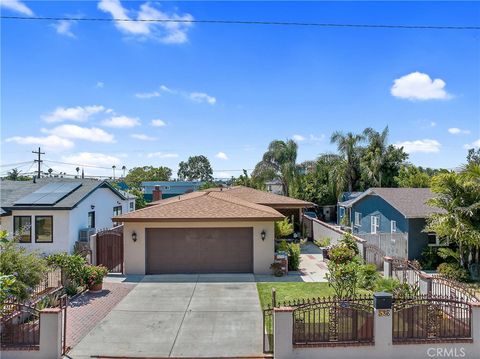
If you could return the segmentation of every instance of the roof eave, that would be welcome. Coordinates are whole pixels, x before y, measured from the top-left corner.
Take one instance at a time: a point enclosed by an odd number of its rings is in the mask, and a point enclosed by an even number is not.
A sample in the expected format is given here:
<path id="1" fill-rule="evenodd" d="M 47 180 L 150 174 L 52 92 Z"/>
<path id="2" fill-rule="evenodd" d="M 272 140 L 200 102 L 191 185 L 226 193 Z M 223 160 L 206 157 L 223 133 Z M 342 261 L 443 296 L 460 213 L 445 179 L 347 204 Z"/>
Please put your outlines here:
<path id="1" fill-rule="evenodd" d="M 143 222 L 141 223 L 150 222 L 160 222 L 164 223 L 173 222 L 219 222 L 223 221 L 242 222 L 249 222 L 253 221 L 258 222 L 266 222 L 283 220 L 286 217 L 282 216 L 278 216 L 276 217 L 251 217 L 247 218 L 243 217 L 235 217 L 213 218 L 156 218 L 152 217 L 148 218 L 125 218 L 113 217 L 111 221 L 118 222 Z"/>

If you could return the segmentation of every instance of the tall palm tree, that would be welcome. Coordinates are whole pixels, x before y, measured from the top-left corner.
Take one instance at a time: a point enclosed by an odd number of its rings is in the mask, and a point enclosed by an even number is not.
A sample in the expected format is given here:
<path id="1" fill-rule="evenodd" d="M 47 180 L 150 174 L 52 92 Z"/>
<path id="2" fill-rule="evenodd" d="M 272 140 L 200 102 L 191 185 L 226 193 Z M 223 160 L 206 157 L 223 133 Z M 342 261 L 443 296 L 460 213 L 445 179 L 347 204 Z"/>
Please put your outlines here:
<path id="1" fill-rule="evenodd" d="M 366 176 L 373 184 L 373 185 L 381 187 L 382 183 L 382 168 L 386 160 L 387 142 L 389 130 L 387 125 L 381 133 L 380 133 L 372 128 L 366 128 L 363 132 L 363 136 L 368 140 L 369 144 L 365 155 L 361 164 L 361 169 Z"/>
<path id="2" fill-rule="evenodd" d="M 283 189 L 285 195 L 289 195 L 290 187 L 296 179 L 298 169 L 296 162 L 298 146 L 296 142 L 292 140 L 283 141 L 279 140 L 274 140 L 269 144 L 268 149 L 264 154 L 262 159 L 256 166 L 252 176 L 258 177 L 266 180 L 277 179 L 281 181 Z"/>
<path id="3" fill-rule="evenodd" d="M 125 176 L 126 171 L 126 167 L 124 164 L 122 167 L 123 175 L 123 179 Z"/>
<path id="4" fill-rule="evenodd" d="M 113 176 L 113 180 L 115 180 L 115 172 L 116 166 L 114 165 L 112 165 Z"/>
<path id="5" fill-rule="evenodd" d="M 365 139 L 364 135 L 359 134 L 355 134 L 351 132 L 345 134 L 340 131 L 335 131 L 332 135 L 330 140 L 333 145 L 333 143 L 337 144 L 337 148 L 339 153 L 344 157 L 346 161 L 345 170 L 345 175 L 347 179 L 348 189 L 351 193 L 353 191 L 353 187 L 357 177 L 357 171 L 358 159 L 357 152 L 359 143 L 360 143 Z"/>

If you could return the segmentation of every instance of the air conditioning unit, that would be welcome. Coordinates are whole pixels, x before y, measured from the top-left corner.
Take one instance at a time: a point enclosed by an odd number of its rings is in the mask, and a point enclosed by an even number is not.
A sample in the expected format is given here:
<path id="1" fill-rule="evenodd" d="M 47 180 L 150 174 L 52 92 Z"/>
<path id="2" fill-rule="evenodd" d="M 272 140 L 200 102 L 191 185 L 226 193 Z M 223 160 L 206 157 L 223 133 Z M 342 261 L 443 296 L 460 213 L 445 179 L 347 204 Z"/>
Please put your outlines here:
<path id="1" fill-rule="evenodd" d="M 95 228 L 86 228 L 84 229 L 80 229 L 79 232 L 79 241 L 82 242 L 89 242 L 90 238 L 90 236 L 94 235 L 96 232 Z"/>

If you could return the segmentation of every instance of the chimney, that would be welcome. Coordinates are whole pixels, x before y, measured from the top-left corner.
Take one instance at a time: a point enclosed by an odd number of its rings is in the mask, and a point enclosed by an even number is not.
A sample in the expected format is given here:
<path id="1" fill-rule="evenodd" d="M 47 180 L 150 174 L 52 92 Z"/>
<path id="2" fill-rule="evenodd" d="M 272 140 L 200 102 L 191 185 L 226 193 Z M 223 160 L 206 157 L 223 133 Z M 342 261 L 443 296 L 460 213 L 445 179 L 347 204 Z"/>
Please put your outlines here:
<path id="1" fill-rule="evenodd" d="M 152 192 L 153 200 L 154 201 L 158 201 L 162 199 L 162 193 L 160 189 L 160 186 L 157 185 Z"/>

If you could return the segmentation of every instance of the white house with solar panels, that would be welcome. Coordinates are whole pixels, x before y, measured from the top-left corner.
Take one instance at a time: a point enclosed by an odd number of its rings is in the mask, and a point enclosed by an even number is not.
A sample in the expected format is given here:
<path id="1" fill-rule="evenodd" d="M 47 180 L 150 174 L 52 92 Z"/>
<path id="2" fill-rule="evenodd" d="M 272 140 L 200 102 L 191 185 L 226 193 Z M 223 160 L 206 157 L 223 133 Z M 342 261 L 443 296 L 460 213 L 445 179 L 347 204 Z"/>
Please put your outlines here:
<path id="1" fill-rule="evenodd" d="M 65 252 L 72 253 L 76 241 L 87 242 L 90 236 L 100 229 L 110 228 L 116 224 L 112 222 L 112 217 L 124 213 L 135 211 L 135 197 L 125 192 L 115 189 L 109 182 L 92 179 L 41 178 L 34 181 L 15 181 L 1 180 L 0 185 L 1 194 L 0 201 L 0 225 L 1 229 L 18 236 L 19 242 L 28 249 L 37 250 L 42 253 Z"/>

